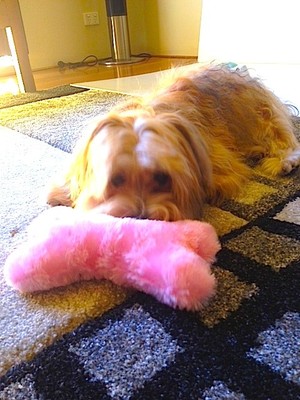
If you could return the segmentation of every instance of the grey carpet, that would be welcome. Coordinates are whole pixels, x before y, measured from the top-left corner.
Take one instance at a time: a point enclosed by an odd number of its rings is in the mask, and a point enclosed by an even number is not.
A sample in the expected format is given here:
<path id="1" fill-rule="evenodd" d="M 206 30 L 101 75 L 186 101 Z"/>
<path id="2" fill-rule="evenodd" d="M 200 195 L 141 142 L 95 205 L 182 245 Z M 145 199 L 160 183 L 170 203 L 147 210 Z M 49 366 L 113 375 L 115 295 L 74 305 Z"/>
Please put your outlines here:
<path id="1" fill-rule="evenodd" d="M 44 100 L 73 94 L 82 92 L 86 90 L 86 89 L 75 87 L 68 85 L 60 86 L 50 89 L 33 92 L 23 93 L 16 95 L 10 94 L 0 95 L 0 109 L 12 107 L 30 103 Z"/>
<path id="2" fill-rule="evenodd" d="M 22 295 L 8 287 L 0 272 L 0 400 L 85 400 L 94 399 L 135 400 L 178 399 L 199 400 L 294 400 L 300 398 L 300 366 L 299 344 L 300 336 L 299 277 L 300 255 L 300 183 L 298 174 L 277 180 L 271 180 L 259 175 L 247 184 L 238 198 L 223 204 L 220 208 L 208 207 L 204 217 L 216 227 L 222 243 L 214 269 L 218 284 L 217 296 L 202 312 L 192 313 L 174 310 L 141 293 L 129 291 L 106 282 L 83 282 L 38 294 Z M 81 128 L 95 115 L 109 110 L 112 105 L 124 97 L 112 94 L 84 92 L 60 98 L 40 101 L 36 103 L 11 107 L 0 112 L 1 124 L 16 128 L 18 132 L 0 127 L 0 201 L 1 237 L 0 258 L 1 268 L 8 254 L 27 237 L 26 229 L 31 220 L 46 207 L 42 194 L 48 179 L 63 168 Z M 299 129 L 298 119 L 294 125 Z"/>
<path id="3" fill-rule="evenodd" d="M 0 110 L 0 125 L 13 129 L 21 133 L 40 140 L 62 150 L 69 152 L 73 149 L 74 145 L 90 122 L 95 116 L 103 114 L 112 108 L 118 102 L 128 97 L 125 95 L 95 90 L 90 90 L 71 95 L 53 98 L 40 101 L 7 108 Z"/>

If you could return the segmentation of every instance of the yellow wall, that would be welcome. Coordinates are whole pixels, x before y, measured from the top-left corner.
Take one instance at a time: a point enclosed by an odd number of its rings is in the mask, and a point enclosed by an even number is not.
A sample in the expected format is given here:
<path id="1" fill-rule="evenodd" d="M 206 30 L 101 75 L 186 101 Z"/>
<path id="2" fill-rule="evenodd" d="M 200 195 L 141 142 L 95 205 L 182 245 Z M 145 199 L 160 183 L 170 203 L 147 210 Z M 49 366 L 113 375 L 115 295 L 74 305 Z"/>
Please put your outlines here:
<path id="1" fill-rule="evenodd" d="M 198 43 L 201 14 L 201 8 L 202 0 L 146 0 L 145 9 L 145 15 L 148 51 L 154 54 L 179 56 L 177 55 L 194 56 L 198 53 Z"/>
<path id="2" fill-rule="evenodd" d="M 105 2 L 89 0 L 19 0 L 29 48 L 29 53 L 31 64 L 33 69 L 46 67 L 55 65 L 59 60 L 70 61 L 79 61 L 86 56 L 90 54 L 95 54 L 101 57 L 109 55 L 109 45 L 106 22 Z M 84 27 L 82 13 L 88 11 L 95 11 L 96 9 L 99 13 L 100 25 L 96 26 Z"/>
<path id="3" fill-rule="evenodd" d="M 89 54 L 95 54 L 98 58 L 111 56 L 108 32 L 105 0 L 19 0 L 28 42 L 30 60 L 33 69 L 45 68 L 56 65 L 59 60 L 70 62 L 80 61 Z M 127 0 L 128 20 L 131 48 L 132 54 L 146 52 L 156 55 L 197 56 L 201 10 L 201 0 Z M 84 27 L 82 14 L 89 11 L 98 11 L 100 25 Z"/>

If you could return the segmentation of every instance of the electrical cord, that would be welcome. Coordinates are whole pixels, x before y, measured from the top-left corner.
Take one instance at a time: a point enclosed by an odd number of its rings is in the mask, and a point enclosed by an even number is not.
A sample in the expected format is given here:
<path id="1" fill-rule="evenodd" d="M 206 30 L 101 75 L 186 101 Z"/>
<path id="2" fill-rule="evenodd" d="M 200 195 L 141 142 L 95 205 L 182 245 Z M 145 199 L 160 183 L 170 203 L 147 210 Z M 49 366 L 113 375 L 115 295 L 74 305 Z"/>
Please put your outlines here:
<path id="1" fill-rule="evenodd" d="M 83 67 L 92 67 L 103 63 L 103 62 L 111 60 L 111 58 L 110 57 L 106 58 L 98 58 L 94 55 L 89 55 L 82 60 L 83 61 L 75 62 L 70 62 L 58 61 L 57 66 L 61 69 L 67 68 L 72 69 Z M 137 55 L 132 55 L 132 57 L 140 57 L 146 59 L 144 60 L 148 60 L 152 56 L 148 53 L 141 53 Z"/>
<path id="2" fill-rule="evenodd" d="M 141 53 L 137 54 L 133 54 L 132 57 L 139 57 L 147 59 L 151 58 L 151 54 L 149 53 Z"/>

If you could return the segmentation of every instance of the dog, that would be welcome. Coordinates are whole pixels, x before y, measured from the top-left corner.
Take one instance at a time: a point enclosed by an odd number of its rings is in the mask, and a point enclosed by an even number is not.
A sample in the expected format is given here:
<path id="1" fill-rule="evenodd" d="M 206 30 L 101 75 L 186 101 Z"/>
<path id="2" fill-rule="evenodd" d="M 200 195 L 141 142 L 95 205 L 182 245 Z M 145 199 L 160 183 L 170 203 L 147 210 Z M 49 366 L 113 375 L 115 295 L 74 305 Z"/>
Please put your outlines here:
<path id="1" fill-rule="evenodd" d="M 293 132 L 292 111 L 257 79 L 250 76 L 249 71 L 231 70 L 224 66 L 211 66 L 207 68 L 199 67 L 170 73 L 169 82 L 146 98 L 127 101 L 111 110 L 107 115 L 98 117 L 95 124 L 79 143 L 65 174 L 49 188 L 47 200 L 50 205 L 64 205 L 86 210 L 97 208 L 99 212 L 119 217 L 131 217 L 173 221 L 184 219 L 201 219 L 204 204 L 219 205 L 226 199 L 235 197 L 253 172 L 253 163 L 261 173 L 274 178 L 289 173 L 300 165 L 300 146 Z"/>

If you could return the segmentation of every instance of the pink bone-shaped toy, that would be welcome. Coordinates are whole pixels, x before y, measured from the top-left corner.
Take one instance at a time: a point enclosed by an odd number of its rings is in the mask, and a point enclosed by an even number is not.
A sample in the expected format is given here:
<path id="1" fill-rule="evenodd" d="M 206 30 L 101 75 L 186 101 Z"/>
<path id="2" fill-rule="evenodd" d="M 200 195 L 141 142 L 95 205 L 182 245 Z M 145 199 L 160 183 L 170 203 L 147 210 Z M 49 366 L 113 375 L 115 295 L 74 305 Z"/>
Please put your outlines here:
<path id="1" fill-rule="evenodd" d="M 139 220 L 128 218 L 117 218 L 101 214 L 94 211 L 84 212 L 65 207 L 55 207 L 44 212 L 33 222 L 30 228 L 28 242 L 22 245 L 9 256 L 4 267 L 4 274 L 8 284 L 22 292 L 34 292 L 70 284 L 77 281 L 95 279 L 108 279 L 116 284 L 134 288 L 152 295 L 160 301 L 170 306 L 190 310 L 199 310 L 215 292 L 215 279 L 209 268 L 220 246 L 216 233 L 212 226 L 203 222 L 189 220 L 174 222 Z"/>

